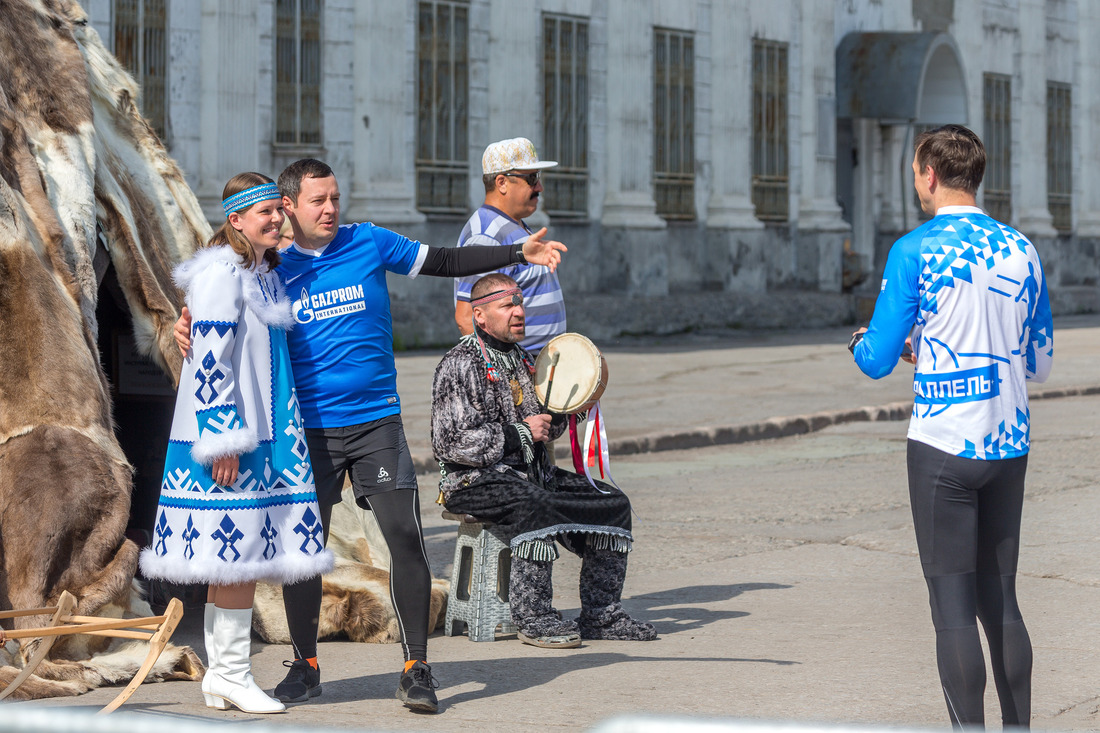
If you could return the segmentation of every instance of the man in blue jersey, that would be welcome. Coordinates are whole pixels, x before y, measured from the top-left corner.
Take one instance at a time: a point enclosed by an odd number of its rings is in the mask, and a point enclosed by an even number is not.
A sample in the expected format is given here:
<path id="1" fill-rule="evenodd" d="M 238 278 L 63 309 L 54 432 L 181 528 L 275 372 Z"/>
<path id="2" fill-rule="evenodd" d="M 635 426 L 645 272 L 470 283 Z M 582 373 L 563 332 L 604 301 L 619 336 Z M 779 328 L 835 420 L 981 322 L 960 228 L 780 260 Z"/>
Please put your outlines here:
<path id="1" fill-rule="evenodd" d="M 913 180 L 923 210 L 934 218 L 898 240 L 890 252 L 870 326 L 855 333 L 850 346 L 859 369 L 874 379 L 890 373 L 900 357 L 915 365 L 913 411 L 908 434 L 907 461 L 914 526 L 936 632 L 939 675 L 953 726 L 984 726 L 985 665 L 976 623 L 980 619 L 986 635 L 1004 726 L 1030 726 L 1032 649 L 1015 595 L 1021 513 L 1030 437 L 1026 380 L 1045 381 L 1053 356 L 1053 328 L 1045 279 L 1036 248 L 1025 236 L 977 209 L 975 195 L 985 170 L 985 149 L 976 134 L 959 125 L 948 125 L 916 136 Z M 908 341 L 913 353 L 902 355 Z"/>
<path id="2" fill-rule="evenodd" d="M 439 707 L 426 657 L 430 595 L 430 571 L 422 539 L 416 478 L 401 422 L 386 271 L 413 277 L 423 274 L 450 278 L 533 261 L 554 270 L 565 247 L 536 235 L 513 247 L 458 249 L 430 247 L 369 223 L 339 225 L 340 191 L 332 170 L 321 161 L 306 159 L 290 164 L 279 177 L 278 184 L 294 234 L 294 244 L 284 252 L 277 270 L 291 300 L 296 325 L 287 333 L 291 362 L 313 468 L 326 544 L 332 507 L 340 500 L 345 477 L 350 475 L 357 504 L 374 512 L 391 554 L 391 592 L 406 660 L 396 694 L 412 710 L 435 712 Z M 283 587 L 284 604 L 296 657 L 285 680 L 275 688 L 275 696 L 285 702 L 304 702 L 322 692 L 316 646 L 322 589 L 320 576 Z M 186 314 L 177 325 L 177 339 L 186 349 L 191 326 Z"/>
<path id="3" fill-rule="evenodd" d="M 533 144 L 527 138 L 515 138 L 490 144 L 483 153 L 483 182 L 486 193 L 483 205 L 473 213 L 460 234 L 457 247 L 482 246 L 511 246 L 526 240 L 532 233 L 523 220 L 536 211 L 542 189 L 539 171 L 559 165 L 553 161 L 540 161 Z M 566 313 L 558 277 L 552 269 L 537 264 L 521 264 L 503 268 L 498 271 L 513 278 L 522 289 L 526 310 L 527 333 L 520 345 L 535 356 L 550 339 L 566 331 Z M 456 323 L 462 335 L 468 335 L 474 331 L 470 301 L 471 290 L 478 276 L 456 278 L 454 289 Z M 546 235 L 544 227 L 535 236 Z"/>

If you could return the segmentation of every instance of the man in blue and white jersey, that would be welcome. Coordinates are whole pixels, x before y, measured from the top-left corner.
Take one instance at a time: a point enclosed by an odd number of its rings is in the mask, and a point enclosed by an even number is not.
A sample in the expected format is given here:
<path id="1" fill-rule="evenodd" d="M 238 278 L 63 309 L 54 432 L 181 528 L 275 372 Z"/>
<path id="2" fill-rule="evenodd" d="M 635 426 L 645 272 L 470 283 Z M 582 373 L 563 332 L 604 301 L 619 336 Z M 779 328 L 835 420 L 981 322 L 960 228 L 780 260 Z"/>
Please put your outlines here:
<path id="1" fill-rule="evenodd" d="M 977 626 L 979 619 L 986 633 L 1004 726 L 1028 727 L 1030 718 L 1032 650 L 1015 595 L 1021 512 L 1030 439 L 1030 419 L 1026 380 L 1045 381 L 1052 365 L 1053 329 L 1045 279 L 1036 248 L 1024 235 L 977 209 L 975 195 L 985 170 L 985 150 L 979 138 L 965 127 L 949 125 L 920 134 L 915 140 L 914 183 L 923 210 L 934 217 L 892 245 L 870 327 L 854 334 L 850 346 L 859 369 L 875 379 L 890 373 L 900 357 L 915 365 L 913 413 L 908 433 L 907 462 L 914 525 L 936 631 L 939 674 L 953 726 L 984 725 L 985 666 Z M 909 340 L 913 354 L 902 352 Z"/>
<path id="2" fill-rule="evenodd" d="M 553 161 L 540 161 L 533 144 L 527 138 L 515 138 L 490 144 L 483 153 L 483 182 L 486 193 L 483 205 L 474 212 L 462 230 L 457 246 L 511 246 L 525 241 L 532 233 L 523 220 L 536 211 L 542 189 L 539 171 L 558 165 Z M 549 340 L 566 331 L 566 313 L 560 284 L 556 273 L 548 267 L 534 264 L 511 265 L 498 271 L 514 279 L 522 289 L 526 312 L 527 333 L 520 345 L 535 356 Z M 473 333 L 472 309 L 470 305 L 470 292 L 479 275 L 454 280 L 455 320 L 462 335 Z M 546 231 L 544 227 L 537 235 L 542 237 Z"/>

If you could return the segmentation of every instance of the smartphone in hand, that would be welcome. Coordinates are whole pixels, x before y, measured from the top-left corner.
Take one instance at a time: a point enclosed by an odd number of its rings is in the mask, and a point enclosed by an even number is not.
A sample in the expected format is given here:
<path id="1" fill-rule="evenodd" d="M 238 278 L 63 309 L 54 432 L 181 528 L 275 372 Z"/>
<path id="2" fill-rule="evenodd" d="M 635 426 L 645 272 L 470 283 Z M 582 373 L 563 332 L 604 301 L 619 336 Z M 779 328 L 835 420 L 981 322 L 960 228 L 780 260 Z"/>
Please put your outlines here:
<path id="1" fill-rule="evenodd" d="M 850 352 L 854 354 L 854 349 L 856 345 L 861 341 L 864 335 L 864 332 L 860 332 L 853 334 L 849 342 L 847 347 Z"/>

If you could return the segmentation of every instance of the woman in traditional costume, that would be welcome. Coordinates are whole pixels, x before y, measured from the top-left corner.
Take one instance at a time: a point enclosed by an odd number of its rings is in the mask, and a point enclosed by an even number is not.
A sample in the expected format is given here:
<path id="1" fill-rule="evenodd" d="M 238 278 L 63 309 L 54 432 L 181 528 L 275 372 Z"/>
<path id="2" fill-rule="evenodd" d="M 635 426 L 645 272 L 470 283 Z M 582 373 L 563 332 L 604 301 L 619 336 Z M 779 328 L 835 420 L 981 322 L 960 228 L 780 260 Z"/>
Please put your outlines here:
<path id="1" fill-rule="evenodd" d="M 228 182 L 222 194 L 227 219 L 202 250 L 173 272 L 193 316 L 191 353 L 183 362 L 161 489 L 153 546 L 142 551 L 141 564 L 143 575 L 183 584 L 206 582 L 209 587 L 203 631 L 209 666 L 201 686 L 207 706 L 223 710 L 232 705 L 249 714 L 283 712 L 285 705 L 265 694 L 254 682 L 249 659 L 252 606 L 257 579 L 291 584 L 332 568 L 332 554 L 324 548 L 314 483 L 289 360 L 285 331 L 294 324 L 289 297 L 274 270 L 284 215 L 279 191 L 271 179 L 257 173 L 241 173 Z"/>

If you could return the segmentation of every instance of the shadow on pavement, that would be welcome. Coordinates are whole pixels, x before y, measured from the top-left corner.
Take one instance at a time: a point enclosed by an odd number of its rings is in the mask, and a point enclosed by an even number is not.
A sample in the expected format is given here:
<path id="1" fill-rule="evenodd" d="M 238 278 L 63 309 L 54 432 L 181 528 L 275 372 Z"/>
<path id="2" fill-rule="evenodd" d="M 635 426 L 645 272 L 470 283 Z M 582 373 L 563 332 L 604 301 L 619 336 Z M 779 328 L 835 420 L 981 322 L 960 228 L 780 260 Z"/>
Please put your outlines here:
<path id="1" fill-rule="evenodd" d="M 549 683 L 561 676 L 575 671 L 596 669 L 622 663 L 725 663 L 738 662 L 780 665 L 794 665 L 800 662 L 785 660 L 713 657 L 685 657 L 667 658 L 604 652 L 584 653 L 585 647 L 591 648 L 596 644 L 630 644 L 636 650 L 639 644 L 661 644 L 658 640 L 654 642 L 586 642 L 579 652 L 562 650 L 561 656 L 551 657 L 534 653 L 529 657 L 508 657 L 499 659 L 432 663 L 432 672 L 440 684 L 439 695 L 442 709 L 454 707 L 466 702 L 511 694 Z M 363 699 L 382 699 L 393 697 L 398 675 L 393 672 L 324 682 L 324 701 L 330 703 L 348 702 Z M 464 691 L 450 696 L 448 690 L 469 684 L 478 685 L 481 689 Z"/>
<path id="2" fill-rule="evenodd" d="M 653 624 L 660 635 L 676 633 L 698 629 L 718 621 L 750 615 L 743 611 L 724 611 L 698 607 L 689 604 L 708 604 L 730 600 L 748 591 L 789 589 L 790 585 L 770 583 L 741 583 L 743 584 L 691 586 L 632 596 L 624 604 L 632 611 L 640 606 L 646 610 L 632 614 Z"/>

